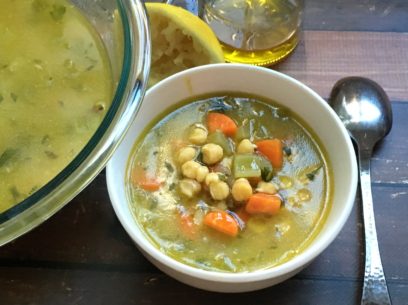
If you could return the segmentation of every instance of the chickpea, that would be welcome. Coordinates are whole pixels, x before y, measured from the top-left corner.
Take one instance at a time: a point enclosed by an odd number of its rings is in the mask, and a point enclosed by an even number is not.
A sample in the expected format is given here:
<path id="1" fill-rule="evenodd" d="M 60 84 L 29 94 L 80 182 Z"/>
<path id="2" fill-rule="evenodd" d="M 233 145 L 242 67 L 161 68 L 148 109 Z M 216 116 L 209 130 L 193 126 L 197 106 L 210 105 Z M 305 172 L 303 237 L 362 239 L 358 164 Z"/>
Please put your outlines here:
<path id="1" fill-rule="evenodd" d="M 198 162 L 191 160 L 184 163 L 181 168 L 182 174 L 186 177 L 193 179 L 197 178 L 196 177 L 198 168 L 201 166 Z"/>
<path id="2" fill-rule="evenodd" d="M 190 179 L 182 179 L 179 185 L 181 193 L 190 198 L 194 197 L 197 194 L 201 191 L 201 185 L 196 180 Z"/>
<path id="3" fill-rule="evenodd" d="M 247 139 L 243 139 L 238 145 L 237 150 L 238 153 L 254 153 L 255 146 L 251 141 Z"/>
<path id="4" fill-rule="evenodd" d="M 259 192 L 270 194 L 276 194 L 278 189 L 278 188 L 275 184 L 271 182 L 266 182 L 263 181 L 259 182 L 257 186 L 256 191 Z"/>
<path id="5" fill-rule="evenodd" d="M 211 165 L 216 163 L 220 161 L 223 157 L 223 151 L 222 147 L 216 144 L 210 143 L 206 144 L 202 147 L 203 160 L 205 164 Z"/>
<path id="6" fill-rule="evenodd" d="M 183 164 L 190 160 L 194 159 L 194 158 L 196 154 L 196 149 L 192 147 L 188 146 L 183 148 L 179 150 L 177 161 L 180 163 L 178 164 Z"/>
<path id="7" fill-rule="evenodd" d="M 252 194 L 252 188 L 248 180 L 244 178 L 240 178 L 235 181 L 233 185 L 231 190 L 233 198 L 237 201 L 244 201 L 248 199 Z"/>
<path id="8" fill-rule="evenodd" d="M 227 198 L 229 194 L 229 188 L 228 184 L 222 181 L 217 181 L 219 182 L 214 182 L 209 185 L 211 195 L 214 200 L 223 200 Z"/>
<path id="9" fill-rule="evenodd" d="M 215 173 L 214 172 L 207 174 L 207 175 L 205 179 L 205 182 L 208 187 L 211 183 L 220 181 L 218 173 Z"/>
<path id="10" fill-rule="evenodd" d="M 189 141 L 192 143 L 197 145 L 201 145 L 205 143 L 207 139 L 208 132 L 205 128 L 204 126 L 195 126 L 191 131 L 189 135 Z"/>
<path id="11" fill-rule="evenodd" d="M 204 166 L 200 166 L 197 170 L 195 179 L 199 182 L 203 182 L 206 178 L 206 177 L 209 173 L 209 171 L 208 167 Z"/>

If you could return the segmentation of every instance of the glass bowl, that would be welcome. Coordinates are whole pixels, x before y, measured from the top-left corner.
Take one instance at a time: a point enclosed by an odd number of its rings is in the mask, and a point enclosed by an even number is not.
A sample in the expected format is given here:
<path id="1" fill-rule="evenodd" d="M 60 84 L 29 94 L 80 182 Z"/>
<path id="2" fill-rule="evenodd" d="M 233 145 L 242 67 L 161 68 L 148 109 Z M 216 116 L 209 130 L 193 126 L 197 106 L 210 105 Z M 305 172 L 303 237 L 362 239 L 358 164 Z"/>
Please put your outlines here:
<path id="1" fill-rule="evenodd" d="M 0 246 L 20 236 L 40 224 L 58 211 L 89 184 L 104 167 L 121 140 L 137 112 L 143 98 L 147 81 L 150 64 L 150 42 L 148 28 L 148 22 L 143 3 L 138 0 L 71 0 L 71 3 L 77 7 L 94 27 L 98 33 L 106 49 L 109 59 L 115 88 L 112 103 L 100 125 L 86 145 L 68 165 L 48 183 L 24 200 L 0 214 Z"/>

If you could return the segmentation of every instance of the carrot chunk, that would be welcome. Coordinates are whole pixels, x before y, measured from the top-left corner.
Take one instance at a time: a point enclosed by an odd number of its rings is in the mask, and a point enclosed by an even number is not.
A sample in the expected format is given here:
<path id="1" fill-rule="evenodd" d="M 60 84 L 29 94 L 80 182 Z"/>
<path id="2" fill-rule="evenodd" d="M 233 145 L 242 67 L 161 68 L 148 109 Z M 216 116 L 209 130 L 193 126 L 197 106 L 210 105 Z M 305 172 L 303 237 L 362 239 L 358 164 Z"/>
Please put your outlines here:
<path id="1" fill-rule="evenodd" d="M 281 199 L 279 196 L 263 193 L 255 193 L 249 198 L 245 207 L 245 211 L 250 214 L 259 214 L 274 215 L 278 213 L 281 205 Z"/>
<path id="2" fill-rule="evenodd" d="M 145 181 L 140 181 L 139 184 L 140 187 L 147 191 L 152 191 L 150 192 L 156 191 L 160 189 L 161 183 L 155 180 L 143 180 Z"/>
<path id="3" fill-rule="evenodd" d="M 223 211 L 218 211 L 214 212 L 209 212 L 204 218 L 204 224 L 224 234 L 234 237 L 238 234 L 238 226 L 237 222 L 234 218 L 234 217 Z"/>
<path id="4" fill-rule="evenodd" d="M 219 130 L 227 136 L 232 137 L 234 136 L 237 130 L 237 126 L 235 122 L 229 117 L 226 115 L 219 113 L 212 112 L 208 114 L 207 119 L 207 123 L 208 129 L 210 133 Z"/>
<path id="5" fill-rule="evenodd" d="M 258 151 L 268 158 L 274 168 L 281 168 L 283 163 L 283 147 L 282 142 L 278 139 L 270 139 L 266 140 L 262 140 L 255 143 L 257 146 Z"/>
<path id="6" fill-rule="evenodd" d="M 156 191 L 160 188 L 162 183 L 156 178 L 148 175 L 145 170 L 140 167 L 136 167 L 132 170 L 131 175 L 131 181 L 134 187 L 140 187 L 143 189 L 147 191 L 152 191 L 150 192 Z"/>

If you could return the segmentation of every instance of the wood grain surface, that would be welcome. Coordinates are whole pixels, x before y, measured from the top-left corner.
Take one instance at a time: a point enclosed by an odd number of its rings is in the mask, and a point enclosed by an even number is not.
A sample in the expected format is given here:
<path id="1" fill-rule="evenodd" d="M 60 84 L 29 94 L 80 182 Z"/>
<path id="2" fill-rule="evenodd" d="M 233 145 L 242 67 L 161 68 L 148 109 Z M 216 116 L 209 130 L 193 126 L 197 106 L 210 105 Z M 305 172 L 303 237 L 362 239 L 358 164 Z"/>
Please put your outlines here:
<path id="1" fill-rule="evenodd" d="M 408 26 L 408 1 L 404 0 L 304 0 L 305 8 L 303 29 L 310 30 L 326 30 L 349 31 L 365 31 L 388 32 L 407 32 Z"/>
<path id="2" fill-rule="evenodd" d="M 199 290 L 180 283 L 165 275 L 148 262 L 136 248 L 119 223 L 110 204 L 103 172 L 79 195 L 52 218 L 26 235 L 0 248 L 0 305 L 43 305 L 76 304 L 80 305 L 171 304 L 220 304 L 339 305 L 360 305 L 364 258 L 361 211 L 359 195 L 347 224 L 333 243 L 308 267 L 291 279 L 279 285 L 251 293 L 235 294 L 220 294 Z M 386 0 L 305 0 L 305 31 L 301 42 L 293 54 L 286 60 L 273 68 L 283 72 L 303 82 L 327 99 L 334 82 L 343 77 L 353 75 L 367 76 L 381 84 L 393 101 L 394 124 L 391 132 L 383 142 L 378 145 L 372 160 L 373 196 L 380 248 L 391 297 L 394 305 L 408 305 L 408 135 L 408 0 Z"/>
<path id="3" fill-rule="evenodd" d="M 233 295 L 229 295 L 206 292 L 186 286 L 164 275 L 146 261 L 136 249 L 120 227 L 108 201 L 101 202 L 94 199 L 93 193 L 101 190 L 104 183 L 103 177 L 99 177 L 91 186 L 62 211 L 37 229 L 3 248 L 0 260 L 0 300 L 7 304 L 178 304 L 190 303 L 195 304 L 223 304 L 230 301 L 239 304 L 253 304 L 254 299 L 259 304 L 270 304 L 271 299 L 280 304 L 358 304 L 360 293 L 363 257 L 361 235 L 361 223 L 359 207 L 356 205 L 347 224 L 333 244 L 307 268 L 290 280 L 276 286 L 256 292 Z M 408 241 L 402 238 L 397 244 L 391 236 L 408 236 L 408 229 L 404 222 L 399 222 L 401 215 L 408 215 L 407 194 L 400 194 L 400 187 L 374 187 L 373 191 L 375 202 L 379 240 L 393 304 L 407 304 L 408 296 L 408 275 L 405 267 L 407 258 L 404 254 L 408 246 Z M 299 297 L 306 302 L 299 303 Z M 338 294 L 346 296 L 339 299 Z"/>
<path id="4" fill-rule="evenodd" d="M 305 31 L 303 39 L 291 57 L 274 68 L 286 73 L 311 87 L 323 97 L 328 97 L 332 87 L 338 79 L 348 76 L 363 76 L 371 78 L 383 86 L 390 98 L 395 101 L 408 101 L 408 34 L 404 33 L 352 32 L 324 31 Z"/>

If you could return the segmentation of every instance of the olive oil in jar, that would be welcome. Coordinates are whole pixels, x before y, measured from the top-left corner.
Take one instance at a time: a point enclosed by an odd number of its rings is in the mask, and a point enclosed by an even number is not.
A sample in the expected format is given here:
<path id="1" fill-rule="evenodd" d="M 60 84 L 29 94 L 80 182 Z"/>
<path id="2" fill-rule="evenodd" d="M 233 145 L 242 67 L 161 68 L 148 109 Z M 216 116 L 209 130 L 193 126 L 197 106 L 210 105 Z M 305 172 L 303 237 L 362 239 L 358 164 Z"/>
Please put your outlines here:
<path id="1" fill-rule="evenodd" d="M 203 19 L 213 30 L 221 43 L 226 61 L 266 66 L 271 65 L 281 60 L 291 53 L 298 43 L 299 39 L 301 24 L 303 4 L 303 0 L 209 0 L 205 2 L 203 13 Z"/>

